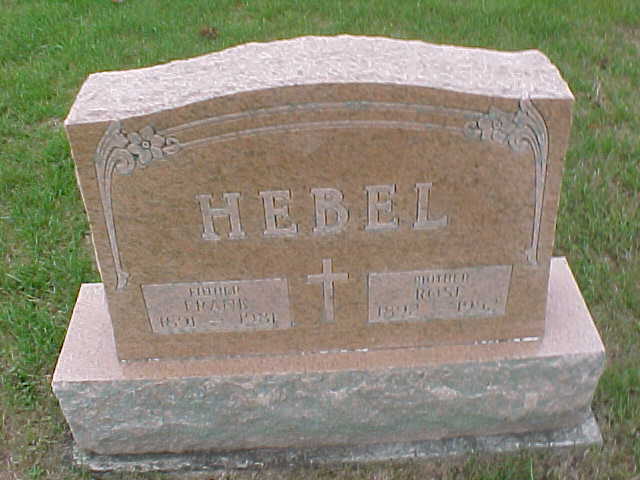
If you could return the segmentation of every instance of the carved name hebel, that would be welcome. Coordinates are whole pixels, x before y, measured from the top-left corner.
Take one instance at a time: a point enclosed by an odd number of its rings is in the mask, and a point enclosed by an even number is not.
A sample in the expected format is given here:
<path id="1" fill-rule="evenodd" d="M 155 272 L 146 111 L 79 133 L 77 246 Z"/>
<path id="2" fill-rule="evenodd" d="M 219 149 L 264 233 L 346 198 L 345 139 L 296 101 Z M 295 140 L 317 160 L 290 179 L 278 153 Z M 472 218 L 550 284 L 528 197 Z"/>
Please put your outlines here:
<path id="1" fill-rule="evenodd" d="M 195 195 L 202 219 L 202 239 L 210 241 L 219 241 L 224 237 L 216 232 L 216 224 L 220 227 L 222 221 L 228 225 L 227 239 L 238 240 L 247 238 L 242 223 L 240 200 L 243 196 L 238 192 L 223 192 L 220 199 L 211 194 Z M 345 200 L 343 192 L 334 188 L 311 188 L 309 192 L 314 201 L 312 234 L 317 235 L 337 234 L 345 230 L 351 220 L 349 206 Z M 296 237 L 299 233 L 299 225 L 291 218 L 291 211 L 295 206 L 295 200 L 289 190 L 269 190 L 257 192 L 262 201 L 265 228 L 262 234 L 266 237 Z M 367 214 L 366 224 L 361 226 L 363 230 L 374 232 L 399 230 L 400 222 L 395 208 L 396 184 L 391 184 L 365 186 L 363 191 Z M 437 218 L 431 218 L 429 205 L 432 187 L 431 183 L 415 183 L 416 201 L 415 220 L 411 225 L 412 230 L 432 230 L 446 227 L 448 223 L 448 215 L 442 215 Z"/>

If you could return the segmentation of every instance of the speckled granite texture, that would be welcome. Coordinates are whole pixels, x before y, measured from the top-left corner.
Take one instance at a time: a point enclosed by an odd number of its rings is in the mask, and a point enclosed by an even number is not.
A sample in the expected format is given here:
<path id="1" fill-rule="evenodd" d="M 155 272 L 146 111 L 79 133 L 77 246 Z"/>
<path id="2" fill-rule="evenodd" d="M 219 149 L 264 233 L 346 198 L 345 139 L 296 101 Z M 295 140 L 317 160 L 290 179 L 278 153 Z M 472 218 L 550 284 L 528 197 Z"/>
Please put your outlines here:
<path id="1" fill-rule="evenodd" d="M 466 454 L 503 453 L 524 449 L 561 448 L 579 448 L 602 442 L 600 432 L 594 418 L 590 416 L 586 421 L 577 426 L 546 431 L 486 436 L 481 435 L 411 442 L 399 442 L 362 445 L 347 445 L 311 448 L 295 448 L 275 449 L 269 448 L 235 451 L 210 451 L 173 454 L 101 455 L 76 449 L 73 457 L 78 464 L 95 472 L 163 472 L 180 473 L 180 478 L 211 478 L 204 473 L 219 470 L 254 470 L 266 468 L 272 469 L 345 463 L 360 463 L 393 460 L 409 460 L 432 459 Z"/>
<path id="2" fill-rule="evenodd" d="M 201 451 L 231 451 L 264 448 L 311 448 L 416 442 L 466 436 L 484 436 L 576 428 L 591 423 L 590 401 L 604 366 L 604 347 L 565 260 L 557 257 L 552 264 L 545 340 L 538 342 L 299 355 L 292 361 L 288 356 L 119 363 L 117 359 L 101 284 L 83 285 L 54 377 L 53 388 L 80 450 L 103 455 L 142 454 Z M 598 433 L 575 435 L 577 444 L 599 440 Z"/>
<path id="3" fill-rule="evenodd" d="M 195 58 L 124 72 L 104 72 L 92 74 L 84 84 L 66 120 L 67 124 L 113 120 L 136 115 L 143 115 L 208 99 L 246 91 L 299 85 L 361 83 L 406 85 L 509 98 L 572 98 L 572 94 L 556 68 L 545 55 L 536 50 L 517 52 L 500 52 L 476 48 L 467 48 L 377 37 L 358 37 L 343 35 L 332 37 L 303 37 L 266 43 L 251 43 Z"/>

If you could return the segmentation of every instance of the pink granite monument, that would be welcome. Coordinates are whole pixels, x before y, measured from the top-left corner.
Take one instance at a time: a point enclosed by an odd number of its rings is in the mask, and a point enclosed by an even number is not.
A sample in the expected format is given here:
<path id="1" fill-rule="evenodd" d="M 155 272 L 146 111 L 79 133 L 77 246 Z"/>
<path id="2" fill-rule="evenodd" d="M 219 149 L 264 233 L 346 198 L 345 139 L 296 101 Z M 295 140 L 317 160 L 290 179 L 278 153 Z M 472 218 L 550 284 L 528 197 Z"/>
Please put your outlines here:
<path id="1" fill-rule="evenodd" d="M 539 51 L 500 52 L 380 38 L 342 36 L 302 38 L 241 46 L 205 56 L 138 70 L 92 74 L 84 84 L 65 122 L 103 283 L 82 287 L 52 385 L 76 440 L 79 461 L 95 469 L 157 468 L 170 471 L 185 462 L 195 468 L 246 463 L 276 464 L 291 455 L 321 462 L 441 455 L 467 451 L 463 437 L 491 452 L 531 445 L 590 444 L 600 439 L 589 405 L 604 363 L 604 349 L 565 260 L 551 258 L 563 165 L 570 130 L 573 96 L 557 70 Z"/>

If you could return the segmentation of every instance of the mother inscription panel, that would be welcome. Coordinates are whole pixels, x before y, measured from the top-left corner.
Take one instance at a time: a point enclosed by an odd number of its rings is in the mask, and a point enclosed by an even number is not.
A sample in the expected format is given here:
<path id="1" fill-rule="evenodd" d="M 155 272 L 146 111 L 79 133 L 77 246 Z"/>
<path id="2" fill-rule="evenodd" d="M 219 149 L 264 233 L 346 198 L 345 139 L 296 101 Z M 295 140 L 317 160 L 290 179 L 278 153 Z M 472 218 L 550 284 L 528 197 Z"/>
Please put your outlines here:
<path id="1" fill-rule="evenodd" d="M 121 359 L 267 354 L 421 346 L 538 338 L 543 335 L 547 287 L 564 153 L 567 143 L 573 97 L 555 67 L 538 51 L 506 53 L 379 38 L 345 37 L 308 37 L 239 47 L 193 59 L 140 70 L 94 74 L 85 82 L 66 123 Z"/>

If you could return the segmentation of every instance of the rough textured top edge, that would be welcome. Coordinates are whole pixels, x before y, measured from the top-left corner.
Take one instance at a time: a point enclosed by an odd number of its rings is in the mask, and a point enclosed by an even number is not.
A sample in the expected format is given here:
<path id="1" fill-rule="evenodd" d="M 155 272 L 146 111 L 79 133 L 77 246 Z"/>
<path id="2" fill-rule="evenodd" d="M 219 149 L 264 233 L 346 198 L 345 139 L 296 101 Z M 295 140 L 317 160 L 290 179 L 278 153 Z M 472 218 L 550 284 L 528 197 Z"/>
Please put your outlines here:
<path id="1" fill-rule="evenodd" d="M 116 120 L 184 106 L 198 101 L 250 91 L 289 86 L 335 83 L 359 83 L 392 84 L 435 88 L 465 93 L 510 98 L 541 98 L 572 99 L 573 95 L 557 69 L 544 54 L 536 50 L 510 52 L 432 44 L 414 40 L 410 41 L 376 37 L 359 37 L 344 35 L 332 37 L 302 37 L 265 43 L 250 43 L 194 58 L 133 70 L 94 73 L 85 81 L 65 121 L 66 125 L 73 124 Z"/>

